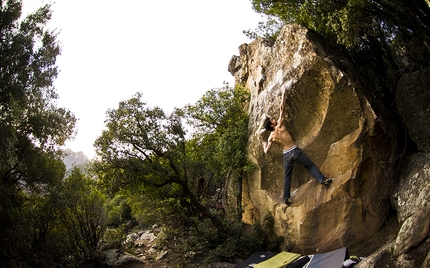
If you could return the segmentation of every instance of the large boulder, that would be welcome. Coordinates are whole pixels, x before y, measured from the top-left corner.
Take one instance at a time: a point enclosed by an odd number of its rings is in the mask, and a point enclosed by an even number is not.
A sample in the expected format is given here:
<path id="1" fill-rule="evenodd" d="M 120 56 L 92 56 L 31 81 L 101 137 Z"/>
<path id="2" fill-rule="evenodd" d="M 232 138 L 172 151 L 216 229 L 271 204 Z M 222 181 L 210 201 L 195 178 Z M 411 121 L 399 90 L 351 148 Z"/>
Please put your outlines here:
<path id="1" fill-rule="evenodd" d="M 412 215 L 417 211 L 427 206 L 430 206 L 430 154 L 419 153 L 411 156 L 403 173 L 401 174 L 399 182 L 395 190 L 392 195 L 392 203 L 397 212 L 397 218 L 399 223 L 403 223 L 406 219 Z"/>
<path id="2" fill-rule="evenodd" d="M 399 256 L 405 253 L 410 249 L 419 245 L 427 236 L 429 232 L 430 218 L 430 207 L 428 206 L 416 211 L 412 216 L 405 220 L 398 234 L 395 242 L 393 246 L 393 256 Z"/>
<path id="3" fill-rule="evenodd" d="M 419 150 L 423 152 L 428 152 L 430 149 L 430 137 L 429 133 L 430 127 L 430 117 L 428 116 L 430 112 L 430 92 L 428 89 L 430 82 L 430 68 L 425 69 L 410 73 L 404 74 L 401 78 L 396 88 L 396 106 L 402 119 L 408 130 L 411 138 L 416 144 Z"/>
<path id="4" fill-rule="evenodd" d="M 243 221 L 253 224 L 269 213 L 273 216 L 275 224 L 275 232 L 285 237 L 285 248 L 303 254 L 328 251 L 344 246 L 349 242 L 360 240 L 377 231 L 385 221 L 392 185 L 387 170 L 392 160 L 392 145 L 397 142 L 389 140 L 380 119 L 349 77 L 332 62 L 319 44 L 317 36 L 303 27 L 293 24 L 284 27 L 274 45 L 270 48 L 261 39 L 239 46 L 240 55 L 232 58 L 229 65 L 230 72 L 234 75 L 236 84 L 243 84 L 250 90 L 251 98 L 249 109 L 250 120 L 249 129 L 251 134 L 248 147 L 249 157 L 258 167 L 244 182 L 243 206 L 245 210 Z M 296 142 L 321 170 L 325 176 L 334 178 L 333 183 L 327 188 L 319 184 L 299 165 L 294 166 L 292 185 L 292 190 L 296 190 L 292 200 L 292 206 L 286 208 L 281 199 L 283 188 L 283 174 L 282 149 L 276 146 L 267 155 L 263 152 L 262 141 L 267 139 L 269 134 L 262 130 L 262 121 L 267 117 L 278 117 L 281 95 L 280 86 L 286 82 L 291 86 L 287 96 L 285 123 Z"/>
<path id="5" fill-rule="evenodd" d="M 418 251 L 417 255 L 421 256 L 420 250 L 426 255 L 430 244 L 421 242 L 428 236 L 430 225 L 430 160 L 430 154 L 426 153 L 420 153 L 411 156 L 405 164 L 406 169 L 400 174 L 400 178 L 396 188 L 392 195 L 392 206 L 396 209 L 398 222 L 402 225 L 392 249 L 393 256 L 398 256 L 398 262 L 404 253 L 408 253 L 412 250 Z M 423 262 L 422 267 L 427 267 L 428 258 Z"/>

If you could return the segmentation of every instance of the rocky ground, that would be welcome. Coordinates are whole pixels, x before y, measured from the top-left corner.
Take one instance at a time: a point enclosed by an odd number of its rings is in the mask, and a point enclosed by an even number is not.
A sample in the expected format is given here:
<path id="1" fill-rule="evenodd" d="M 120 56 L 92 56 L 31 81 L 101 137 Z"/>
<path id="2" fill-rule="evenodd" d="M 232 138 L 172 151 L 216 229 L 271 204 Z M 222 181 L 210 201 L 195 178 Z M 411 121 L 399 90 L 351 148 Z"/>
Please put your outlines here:
<path id="1" fill-rule="evenodd" d="M 152 267 L 156 268 L 175 267 L 185 267 L 183 261 L 183 256 L 178 255 L 166 249 L 157 249 L 154 246 L 154 240 L 151 233 L 147 231 L 145 233 L 141 232 L 139 234 L 140 238 L 133 241 L 135 245 L 133 249 L 128 251 L 133 253 L 129 260 L 117 267 L 134 268 Z M 348 245 L 348 256 L 368 257 L 388 242 L 395 240 L 400 228 L 395 215 L 386 222 L 379 232 L 365 240 Z M 430 238 L 422 242 L 424 246 L 410 250 L 406 256 L 415 262 L 416 267 L 420 267 L 426 256 L 430 247 Z M 214 263 L 210 265 L 205 264 L 193 263 L 186 267 L 234 268 L 235 263 Z M 385 254 L 382 257 L 378 266 L 382 268 L 389 267 L 396 267 L 396 260 L 392 258 L 391 254 Z M 124 256 L 126 252 L 116 252 L 116 258 Z M 240 263 L 240 260 L 235 261 Z"/>

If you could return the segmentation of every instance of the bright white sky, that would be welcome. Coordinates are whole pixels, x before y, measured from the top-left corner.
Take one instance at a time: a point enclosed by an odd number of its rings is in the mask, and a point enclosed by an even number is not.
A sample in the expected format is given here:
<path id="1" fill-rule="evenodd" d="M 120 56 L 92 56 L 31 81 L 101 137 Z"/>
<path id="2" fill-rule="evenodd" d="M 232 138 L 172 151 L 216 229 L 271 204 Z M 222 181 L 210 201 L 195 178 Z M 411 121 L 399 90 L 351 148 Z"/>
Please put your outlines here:
<path id="1" fill-rule="evenodd" d="M 117 107 L 120 101 L 129 99 L 137 92 L 143 92 L 144 100 L 151 106 L 159 106 L 168 114 L 176 107 L 182 107 L 189 103 L 194 103 L 209 89 L 222 87 L 224 80 L 234 86 L 233 76 L 227 70 L 230 57 L 239 54 L 238 47 L 243 43 L 252 42 L 241 31 L 257 28 L 258 22 L 264 19 L 252 10 L 251 0 L 82 0 L 56 0 L 52 6 L 53 16 L 48 28 L 60 31 L 58 39 L 62 47 L 62 53 L 57 60 L 60 73 L 55 83 L 59 95 L 58 106 L 67 108 L 73 112 L 78 119 L 76 139 L 65 143 L 67 147 L 76 152 L 82 151 L 90 158 L 94 157 L 93 141 L 101 134 L 108 109 Z M 23 0 L 23 14 L 34 11 L 42 5 L 54 1 L 38 0 Z"/>

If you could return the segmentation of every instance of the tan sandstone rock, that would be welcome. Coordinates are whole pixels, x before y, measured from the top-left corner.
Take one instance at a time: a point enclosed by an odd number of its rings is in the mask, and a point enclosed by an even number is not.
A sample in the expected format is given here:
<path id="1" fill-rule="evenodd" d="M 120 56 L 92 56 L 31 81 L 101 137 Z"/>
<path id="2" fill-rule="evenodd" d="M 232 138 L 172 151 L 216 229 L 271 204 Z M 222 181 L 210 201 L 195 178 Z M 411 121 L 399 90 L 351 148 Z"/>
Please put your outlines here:
<path id="1" fill-rule="evenodd" d="M 362 239 L 377 231 L 385 220 L 387 204 L 391 190 L 387 178 L 387 169 L 391 158 L 389 141 L 379 120 L 366 99 L 358 94 L 357 88 L 345 74 L 333 64 L 318 44 L 318 39 L 311 32 L 297 25 L 287 25 L 283 29 L 273 47 L 267 47 L 261 39 L 240 46 L 240 56 L 233 56 L 228 68 L 235 78 L 236 84 L 243 84 L 250 90 L 251 98 L 249 109 L 250 121 L 249 130 L 251 134 L 248 147 L 249 157 L 257 166 L 257 170 L 244 180 L 243 200 L 246 217 L 244 221 L 254 221 L 269 213 L 273 215 L 275 222 L 275 232 L 285 237 L 285 248 L 306 254 L 327 251 L 344 246 L 349 242 Z M 267 139 L 269 133 L 262 131 L 262 122 L 267 116 L 276 118 L 279 114 L 280 86 L 283 82 L 291 84 L 286 103 L 286 114 L 285 123 L 300 148 L 307 154 L 326 176 L 334 178 L 333 183 L 327 188 L 317 183 L 301 165 L 295 165 L 293 173 L 292 190 L 297 190 L 292 198 L 293 205 L 285 209 L 281 199 L 283 188 L 283 165 L 281 148 L 275 146 L 267 156 L 263 151 L 262 141 Z"/>

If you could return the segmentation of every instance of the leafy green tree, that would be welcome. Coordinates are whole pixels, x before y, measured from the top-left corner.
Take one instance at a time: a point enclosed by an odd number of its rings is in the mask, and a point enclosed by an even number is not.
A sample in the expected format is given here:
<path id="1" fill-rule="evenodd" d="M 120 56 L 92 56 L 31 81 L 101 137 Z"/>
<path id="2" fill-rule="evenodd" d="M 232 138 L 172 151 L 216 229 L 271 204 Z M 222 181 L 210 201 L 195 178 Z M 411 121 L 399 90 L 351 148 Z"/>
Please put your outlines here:
<path id="1" fill-rule="evenodd" d="M 100 171 L 99 178 L 101 182 L 117 189 L 130 184 L 143 184 L 147 194 L 155 193 L 167 203 L 169 199 L 174 203 L 178 200 L 182 203 L 182 207 L 193 207 L 200 213 L 209 218 L 216 227 L 223 228 L 219 218 L 200 203 L 196 195 L 189 187 L 186 165 L 185 144 L 185 132 L 182 125 L 182 112 L 178 110 L 167 116 L 159 107 L 151 108 L 141 101 L 142 94 L 138 93 L 131 99 L 120 103 L 118 109 L 108 111 L 107 128 L 95 142 L 98 154 L 101 158 L 99 163 L 95 163 L 95 168 Z"/>
<path id="2" fill-rule="evenodd" d="M 342 1 L 332 0 L 316 1 L 310 0 L 294 1 L 253 0 L 252 3 L 255 10 L 268 15 L 277 17 L 286 23 L 296 22 L 324 36 L 329 40 L 333 40 L 337 43 L 349 48 L 354 48 L 355 51 L 365 51 L 374 55 L 380 54 L 389 63 L 390 58 L 401 57 L 390 64 L 400 65 L 392 67 L 405 68 L 420 68 L 429 64 L 428 56 L 430 52 L 427 46 L 430 34 L 429 25 L 430 9 L 428 4 L 422 0 L 397 0 L 391 1 L 387 0 L 377 1 L 354 0 Z M 405 58 L 410 60 L 404 62 Z"/>
<path id="3" fill-rule="evenodd" d="M 108 111 L 107 128 L 96 141 L 97 152 L 101 158 L 95 165 L 100 182 L 110 189 L 112 194 L 129 185 L 134 185 L 128 190 L 141 192 L 141 199 L 146 199 L 143 210 L 150 215 L 164 215 L 169 223 L 188 224 L 184 222 L 187 216 L 202 216 L 208 218 L 215 227 L 223 233 L 226 227 L 219 215 L 211 209 L 215 204 L 201 198 L 197 186 L 199 179 L 206 176 L 206 185 L 213 184 L 209 183 L 211 178 L 218 180 L 219 186 L 223 188 L 224 182 L 220 179 L 229 172 L 243 173 L 247 164 L 245 152 L 247 137 L 247 118 L 244 108 L 249 100 L 249 93 L 245 94 L 245 89 L 226 88 L 209 91 L 200 102 L 183 110 L 176 109 L 172 114 L 168 115 L 158 108 L 151 108 L 141 101 L 142 96 L 139 92 L 132 99 L 120 103 L 118 109 Z M 191 140 L 186 140 L 183 123 L 186 116 L 199 129 Z M 215 193 L 215 188 L 211 193 Z"/>
<path id="4" fill-rule="evenodd" d="M 83 263 L 94 258 L 107 224 L 107 210 L 105 204 L 106 198 L 96 187 L 96 182 L 82 174 L 76 166 L 69 177 L 63 180 L 59 180 L 56 185 L 50 185 L 49 190 L 42 194 L 35 191 L 29 191 L 23 197 L 19 209 L 14 210 L 17 214 L 14 228 L 6 235 L 12 252 L 8 255 L 16 263 L 25 264 L 32 267 L 75 266 L 85 267 Z M 62 162 L 60 166 L 64 170 Z M 87 264 L 91 266 L 91 261 Z"/>
<path id="5" fill-rule="evenodd" d="M 335 0 L 326 0 L 322 1 L 304 0 L 299 1 L 295 0 L 282 1 L 264 0 L 252 0 L 253 8 L 258 12 L 277 17 L 286 24 L 294 22 L 313 30 L 331 40 L 346 47 L 371 52 L 379 46 L 379 50 L 373 52 L 378 53 L 384 52 L 383 57 L 393 57 L 393 52 L 401 52 L 401 57 L 408 58 L 420 66 L 428 66 L 429 62 L 428 58 L 429 50 L 426 44 L 429 40 L 430 32 L 429 27 L 430 7 L 424 0 L 388 0 L 376 1 L 354 0 L 341 1 Z M 398 51 L 390 51 L 390 47 L 394 48 Z M 401 64 L 400 60 L 396 64 Z"/>
<path id="6" fill-rule="evenodd" d="M 175 245 L 175 250 L 184 253 L 192 249 L 200 252 L 210 250 L 218 251 L 227 240 L 229 244 L 229 249 L 237 249 L 233 244 L 241 239 L 241 232 L 237 232 L 241 225 L 237 218 L 232 219 L 225 218 L 223 213 L 215 208 L 215 203 L 225 194 L 222 190 L 229 180 L 234 181 L 241 187 L 241 180 L 254 166 L 247 161 L 246 148 L 248 137 L 248 116 L 246 112 L 249 101 L 249 92 L 243 87 L 231 88 L 227 85 L 222 88 L 208 90 L 196 104 L 187 106 L 183 109 L 175 109 L 172 114 L 165 114 L 161 109 L 149 107 L 141 100 L 142 96 L 139 92 L 130 100 L 121 102 L 117 109 L 109 110 L 106 128 L 95 143 L 100 158 L 94 166 L 99 182 L 113 196 L 118 192 L 128 191 L 133 215 L 138 221 L 148 223 L 158 223 L 169 227 L 165 232 L 168 246 Z M 187 238 L 184 244 L 168 239 L 172 237 L 182 237 L 185 230 L 188 238 L 192 234 L 192 239 Z M 241 218 L 240 204 L 241 198 L 239 188 L 237 192 L 238 211 L 237 215 Z M 184 125 L 186 121 L 193 129 L 191 135 L 186 135 Z M 229 251 L 221 254 L 234 256 L 234 252 Z"/>
<path id="7" fill-rule="evenodd" d="M 248 172 L 252 170 L 253 166 L 247 159 L 246 148 L 249 134 L 248 129 L 249 118 L 246 112 L 250 96 L 248 91 L 239 85 L 231 89 L 227 84 L 224 88 L 208 91 L 203 96 L 195 105 L 190 105 L 186 107 L 189 124 L 194 127 L 194 132 L 188 144 L 189 155 L 196 165 L 203 164 L 206 166 L 206 170 L 213 174 L 207 179 L 220 179 L 218 187 L 222 189 L 226 183 L 226 178 L 236 181 L 236 198 L 237 215 L 241 220 L 241 207 L 242 179 Z M 227 196 L 225 191 L 223 196 Z"/>
<path id="8" fill-rule="evenodd" d="M 83 175 L 76 166 L 72 171 L 71 175 L 64 181 L 59 199 L 61 211 L 59 211 L 60 221 L 60 228 L 64 228 L 64 235 L 66 239 L 70 256 L 74 257 L 76 261 L 94 258 L 100 241 L 106 229 L 107 223 L 107 218 L 106 197 L 97 188 L 96 181 Z"/>
<path id="9" fill-rule="evenodd" d="M 188 122 L 193 127 L 193 138 L 201 141 L 208 136 L 215 135 L 218 143 L 200 147 L 207 150 L 215 144 L 215 149 L 204 155 L 204 161 L 213 164 L 212 169 L 218 170 L 222 173 L 226 173 L 228 169 L 233 168 L 239 170 L 245 167 L 248 162 L 244 150 L 246 146 L 248 134 L 248 116 L 246 112 L 249 102 L 250 94 L 245 88 L 238 86 L 232 89 L 228 85 L 222 88 L 207 91 L 195 105 L 187 105 L 186 111 Z M 198 151 L 199 155 L 205 153 Z M 210 162 L 215 159 L 217 162 Z"/>
<path id="10" fill-rule="evenodd" d="M 119 192 L 128 192 L 133 217 L 142 223 L 156 223 L 168 226 L 166 232 L 166 241 L 170 246 L 175 245 L 175 250 L 184 253 L 192 249 L 199 252 L 221 248 L 227 237 L 230 244 L 237 240 L 241 236 L 237 229 L 240 225 L 240 221 L 226 218 L 222 211 L 215 209 L 215 203 L 224 195 L 223 190 L 229 178 L 241 186 L 241 180 L 253 166 L 247 161 L 246 148 L 248 137 L 248 118 L 246 111 L 249 101 L 249 92 L 243 87 L 231 88 L 227 86 L 209 91 L 194 105 L 189 105 L 182 109 L 175 109 L 172 114 L 167 114 L 157 107 L 150 108 L 141 100 L 143 96 L 139 93 L 129 100 L 121 102 L 117 109 L 109 110 L 106 122 L 106 129 L 96 141 L 95 146 L 100 157 L 93 167 L 102 186 L 113 196 Z M 193 239 L 187 239 L 185 244 L 173 242 L 169 237 L 182 237 L 185 230 L 188 237 L 192 233 Z M 194 129 L 190 135 L 186 135 L 185 127 Z M 240 202 L 241 198 L 239 194 L 236 199 Z"/>
<path id="11" fill-rule="evenodd" d="M 132 219 L 131 212 L 131 208 L 128 203 L 126 198 L 122 195 L 118 193 L 115 197 L 108 202 L 107 211 L 108 209 L 108 225 L 118 227 L 126 221 Z"/>
<path id="12" fill-rule="evenodd" d="M 0 239 L 0 260 L 10 260 L 19 252 L 20 243 L 11 238 L 19 232 L 25 232 L 17 227 L 26 225 L 20 223 L 25 217 L 27 201 L 37 194 L 46 194 L 57 185 L 64 175 L 65 169 L 56 148 L 73 135 L 76 120 L 71 112 L 63 108 L 56 107 L 55 100 L 57 96 L 53 83 L 58 73 L 56 63 L 56 58 L 60 53 L 60 49 L 55 32 L 46 30 L 46 24 L 51 16 L 50 5 L 45 5 L 26 18 L 20 21 L 22 2 L 16 0 L 0 1 L 0 144 L 0 193 L 2 200 L 0 207 L 0 231 L 2 235 Z M 44 231 L 40 230 L 40 237 L 35 240 L 42 240 Z"/>
<path id="13" fill-rule="evenodd" d="M 26 263 L 31 266 L 43 266 L 64 252 L 60 250 L 59 243 L 53 239 L 57 223 L 58 201 L 56 193 L 63 177 L 65 167 L 61 160 L 45 156 L 36 158 L 30 169 L 28 174 L 42 178 L 46 182 L 50 182 L 45 184 L 28 184 L 21 186 L 24 190 L 17 189 L 14 196 L 16 203 L 9 203 L 10 199 L 4 198 L 5 202 L 1 204 L 5 212 L 2 223 L 6 223 L 11 225 L 3 225 L 2 242 L 8 246 L 2 249 L 3 253 L 8 257 L 2 260 L 22 263 Z M 11 193 L 5 191 L 6 197 L 10 197 Z"/>

